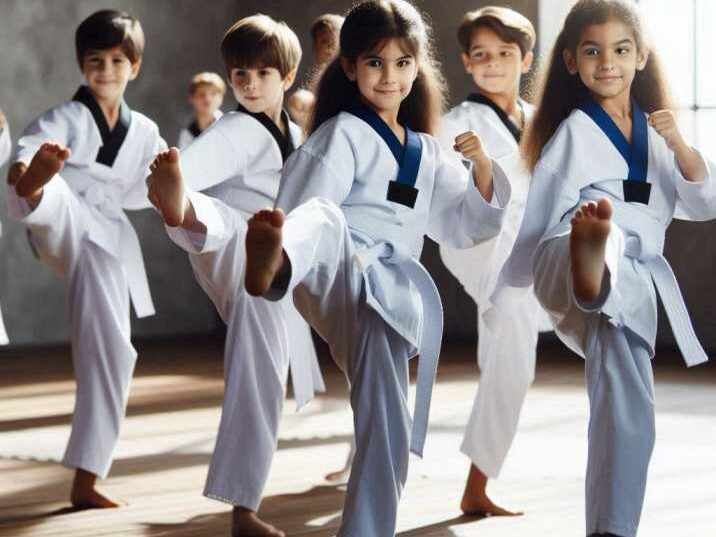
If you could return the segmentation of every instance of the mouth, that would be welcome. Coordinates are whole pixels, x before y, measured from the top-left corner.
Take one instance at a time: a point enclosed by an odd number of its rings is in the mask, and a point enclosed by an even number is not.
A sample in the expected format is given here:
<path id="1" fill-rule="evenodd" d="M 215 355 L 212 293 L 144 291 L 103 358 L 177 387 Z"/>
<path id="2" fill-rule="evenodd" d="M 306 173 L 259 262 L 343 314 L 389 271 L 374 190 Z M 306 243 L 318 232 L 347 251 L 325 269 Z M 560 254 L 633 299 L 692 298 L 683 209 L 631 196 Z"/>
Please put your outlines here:
<path id="1" fill-rule="evenodd" d="M 622 77 L 620 76 L 608 76 L 604 77 L 594 77 L 594 79 L 598 82 L 604 82 L 608 83 L 618 81 L 622 79 Z"/>
<path id="2" fill-rule="evenodd" d="M 485 73 L 484 78 L 488 79 L 492 79 L 503 78 L 504 76 L 505 75 L 495 74 L 486 74 Z"/>
<path id="3" fill-rule="evenodd" d="M 395 95 L 400 93 L 400 90 L 396 89 L 397 90 L 376 90 L 377 93 L 390 96 L 391 95 Z"/>

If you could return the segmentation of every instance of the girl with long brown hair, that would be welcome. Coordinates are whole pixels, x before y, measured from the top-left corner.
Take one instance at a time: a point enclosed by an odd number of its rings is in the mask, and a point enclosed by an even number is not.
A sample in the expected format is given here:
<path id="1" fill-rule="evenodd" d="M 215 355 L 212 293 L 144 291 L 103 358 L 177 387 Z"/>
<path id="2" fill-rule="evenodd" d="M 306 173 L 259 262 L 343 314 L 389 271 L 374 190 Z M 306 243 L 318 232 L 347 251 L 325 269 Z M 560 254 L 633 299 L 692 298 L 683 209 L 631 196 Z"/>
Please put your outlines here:
<path id="1" fill-rule="evenodd" d="M 662 255 L 665 231 L 676 211 L 688 219 L 704 220 L 716 217 L 716 192 L 706 160 L 685 142 L 668 107 L 667 88 L 654 50 L 650 47 L 636 5 L 628 0 L 579 0 L 567 17 L 549 62 L 537 113 L 527 133 L 522 152 L 533 177 L 524 220 L 514 249 L 503 270 L 492 300 L 497 306 L 534 283 L 535 292 L 563 342 L 586 359 L 586 380 L 590 406 L 589 439 L 586 481 L 586 535 L 636 536 L 644 497 L 648 466 L 654 443 L 654 392 L 651 366 L 657 329 L 656 292 L 660 294 L 678 343 L 688 366 L 708 359 L 695 336 L 673 273 Z"/>
<path id="2" fill-rule="evenodd" d="M 249 294 L 276 299 L 292 292 L 297 309 L 329 345 L 333 357 L 349 378 L 355 430 L 356 449 L 339 536 L 394 536 L 398 503 L 407 476 L 409 452 L 422 453 L 432 387 L 441 339 L 442 315 L 438 292 L 419 259 L 425 233 L 439 241 L 466 248 L 499 233 L 510 186 L 498 167 L 494 167 L 474 133 L 460 133 L 454 144 L 471 166 L 470 173 L 452 164 L 433 137 L 442 111 L 443 84 L 432 55 L 429 30 L 418 11 L 404 0 L 370 0 L 359 3 L 348 13 L 341 31 L 339 58 L 329 65 L 319 83 L 310 139 L 287 160 L 275 211 L 260 211 L 250 222 L 246 243 L 248 259 L 245 283 Z M 415 414 L 412 423 L 407 403 L 408 359 L 420 354 Z"/>

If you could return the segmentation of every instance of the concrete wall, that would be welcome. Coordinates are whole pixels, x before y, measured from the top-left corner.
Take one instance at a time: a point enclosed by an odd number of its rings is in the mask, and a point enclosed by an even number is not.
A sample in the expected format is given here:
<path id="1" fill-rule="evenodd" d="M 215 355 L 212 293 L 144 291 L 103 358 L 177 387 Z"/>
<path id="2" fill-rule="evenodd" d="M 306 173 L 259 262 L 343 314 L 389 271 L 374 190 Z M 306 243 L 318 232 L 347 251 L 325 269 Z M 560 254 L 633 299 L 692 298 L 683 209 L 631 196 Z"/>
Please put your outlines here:
<path id="1" fill-rule="evenodd" d="M 136 14 L 142 21 L 147 37 L 147 50 L 141 78 L 130 86 L 127 97 L 130 104 L 156 120 L 170 144 L 190 115 L 186 103 L 186 83 L 195 72 L 208 69 L 222 72 L 217 43 L 226 27 L 239 17 L 259 11 L 283 20 L 295 29 L 305 47 L 301 78 L 313 63 L 309 31 L 310 21 L 323 12 L 342 12 L 350 6 L 350 1 L 320 0 L 297 1 L 287 0 L 213 0 L 209 3 L 196 0 L 116 0 L 110 5 Z M 0 49 L 6 52 L 0 65 L 0 102 L 15 133 L 40 112 L 71 96 L 81 80 L 74 58 L 73 31 L 80 20 L 108 3 L 86 0 L 3 0 L 0 4 Z M 21 227 L 8 221 L 0 210 L 4 234 L 0 241 L 0 300 L 8 329 L 15 345 L 66 341 L 68 333 L 64 286 L 31 256 Z M 158 316 L 134 322 L 134 334 L 143 337 L 161 337 L 210 332 L 221 326 L 209 302 L 194 281 L 186 257 L 168 241 L 156 216 L 148 211 L 131 216 L 141 237 L 158 312 Z M 709 348 L 716 348 L 716 315 L 713 308 L 714 286 L 711 279 L 716 251 L 708 237 L 715 231 L 714 225 L 676 224 L 670 232 L 666 249 L 684 290 L 699 335 Z M 451 102 L 457 103 L 471 90 L 470 80 L 463 74 L 454 30 L 463 13 L 488 2 L 423 0 L 416 3 L 432 18 L 438 52 L 450 86 Z M 446 340 L 472 340 L 475 335 L 475 306 L 441 264 L 435 245 L 428 242 L 422 259 L 433 274 L 445 300 Z M 537 0 L 515 0 L 508 4 L 537 21 Z M 671 333 L 663 322 L 660 343 L 672 344 Z M 224 108 L 230 110 L 235 104 L 229 95 Z"/>

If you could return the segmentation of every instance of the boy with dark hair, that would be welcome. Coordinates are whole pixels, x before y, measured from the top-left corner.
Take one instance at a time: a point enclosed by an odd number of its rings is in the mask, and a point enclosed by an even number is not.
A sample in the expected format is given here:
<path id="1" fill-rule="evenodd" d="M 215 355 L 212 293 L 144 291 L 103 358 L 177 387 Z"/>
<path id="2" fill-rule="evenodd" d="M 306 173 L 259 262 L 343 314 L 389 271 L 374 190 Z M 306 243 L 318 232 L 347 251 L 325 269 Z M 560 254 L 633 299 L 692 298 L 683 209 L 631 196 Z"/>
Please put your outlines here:
<path id="1" fill-rule="evenodd" d="M 475 92 L 444 116 L 440 138 L 445 150 L 451 153 L 455 135 L 470 130 L 478 134 L 489 154 L 502 166 L 510 180 L 513 196 L 500 234 L 496 239 L 469 249 L 459 250 L 441 246 L 441 255 L 445 264 L 476 302 L 480 310 L 478 322 L 478 361 L 481 372 L 479 388 L 461 448 L 472 462 L 461 506 L 464 513 L 472 515 L 517 515 L 496 505 L 486 492 L 488 479 L 497 477 L 514 438 L 523 401 L 534 376 L 540 308 L 532 291 L 514 301 L 514 316 L 500 310 L 499 334 L 488 330 L 483 317 L 500 270 L 511 250 L 525 208 L 530 177 L 520 162 L 519 143 L 521 134 L 534 111 L 532 106 L 520 98 L 520 82 L 532 66 L 535 31 L 530 21 L 518 12 L 500 6 L 488 6 L 465 14 L 457 32 L 462 51 L 461 57 L 466 72 L 474 82 Z"/>
<path id="2" fill-rule="evenodd" d="M 144 49 L 144 35 L 139 21 L 130 15 L 112 10 L 101 10 L 82 21 L 76 32 L 77 60 L 86 82 L 70 101 L 54 107 L 30 124 L 19 138 L 17 154 L 8 175 L 8 205 L 10 217 L 28 226 L 32 244 L 41 260 L 68 283 L 72 352 L 77 391 L 71 434 L 62 464 L 76 470 L 70 502 L 80 508 L 116 507 L 121 504 L 99 493 L 95 487 L 96 479 L 107 477 L 125 413 L 130 381 L 137 355 L 130 341 L 130 298 L 138 318 L 154 314 L 138 238 L 124 211 L 147 208 L 145 178 L 153 156 L 166 147 L 154 122 L 129 108 L 123 98 L 127 84 L 138 76 Z"/>
<path id="3" fill-rule="evenodd" d="M 201 72 L 192 78 L 189 88 L 189 101 L 194 113 L 194 117 L 191 123 L 180 131 L 177 143 L 178 149 L 184 149 L 191 143 L 216 120 L 222 116 L 221 108 L 226 90 L 226 86 L 221 76 L 212 72 Z"/>
<path id="4" fill-rule="evenodd" d="M 246 222 L 255 211 L 274 204 L 285 159 L 302 142 L 302 133 L 282 108 L 285 93 L 293 84 L 302 52 L 296 35 L 286 25 L 261 14 L 240 20 L 226 32 L 221 47 L 229 81 L 239 105 L 237 110 L 224 115 L 180 154 L 175 148 L 158 156 L 149 180 L 150 198 L 165 220 L 170 238 L 188 253 L 197 279 L 228 325 L 225 352 L 225 394 L 220 427 L 204 495 L 234 505 L 233 536 L 281 537 L 285 534 L 258 518 L 257 513 L 276 446 L 289 367 L 297 404 L 300 408 L 312 398 L 315 390 L 324 391 L 309 329 L 289 300 L 276 304 L 249 296 L 243 286 Z"/>

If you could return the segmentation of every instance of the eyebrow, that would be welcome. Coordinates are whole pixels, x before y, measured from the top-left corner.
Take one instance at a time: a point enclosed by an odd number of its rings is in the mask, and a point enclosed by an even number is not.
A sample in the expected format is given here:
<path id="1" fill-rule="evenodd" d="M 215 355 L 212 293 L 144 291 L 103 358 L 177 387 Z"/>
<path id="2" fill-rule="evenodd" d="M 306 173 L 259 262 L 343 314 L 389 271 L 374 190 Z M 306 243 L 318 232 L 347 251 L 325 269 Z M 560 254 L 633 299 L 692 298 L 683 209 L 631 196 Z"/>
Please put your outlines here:
<path id="1" fill-rule="evenodd" d="M 629 38 L 625 38 L 612 44 L 611 46 L 615 46 L 625 44 L 634 44 L 633 40 Z M 584 41 L 580 46 L 580 47 L 589 46 L 600 46 L 600 44 L 593 41 Z"/>
<path id="2" fill-rule="evenodd" d="M 382 61 L 386 61 L 387 59 L 381 56 L 377 55 L 367 55 L 363 58 L 367 60 L 377 59 Z M 395 61 L 398 61 L 413 57 L 412 55 L 408 54 L 407 54 L 403 56 L 395 59 Z"/>
<path id="3" fill-rule="evenodd" d="M 499 46 L 500 49 L 508 49 L 519 48 L 519 46 L 515 43 L 505 43 L 500 45 Z M 478 49 L 484 49 L 488 48 L 487 46 L 483 45 L 476 45 L 472 47 L 471 46 L 470 52 L 471 52 Z"/>

